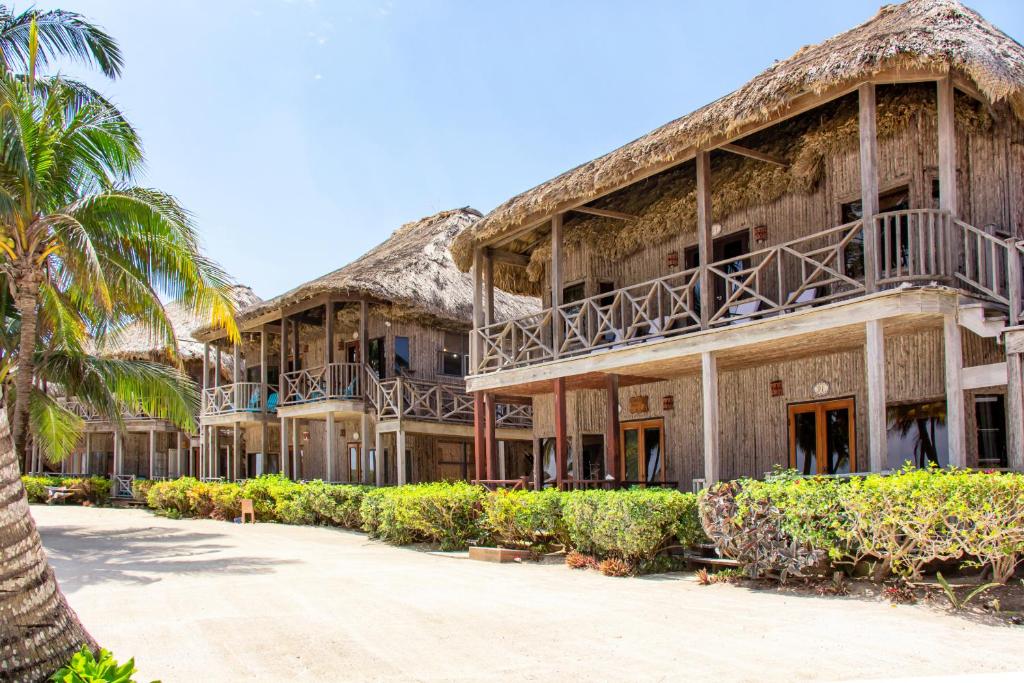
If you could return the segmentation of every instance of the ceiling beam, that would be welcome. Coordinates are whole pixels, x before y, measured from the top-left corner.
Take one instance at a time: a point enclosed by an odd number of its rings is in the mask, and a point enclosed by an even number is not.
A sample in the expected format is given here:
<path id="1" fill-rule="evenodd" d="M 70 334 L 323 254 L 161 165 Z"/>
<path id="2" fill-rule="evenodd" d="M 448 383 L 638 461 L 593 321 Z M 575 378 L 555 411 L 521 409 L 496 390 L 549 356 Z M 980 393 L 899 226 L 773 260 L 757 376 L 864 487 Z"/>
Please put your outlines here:
<path id="1" fill-rule="evenodd" d="M 570 210 L 580 213 L 626 221 L 636 219 L 637 216 L 623 212 L 586 206 L 579 206 Z"/>
<path id="2" fill-rule="evenodd" d="M 529 257 L 525 255 L 507 250 L 496 249 L 488 248 L 487 251 L 491 257 L 496 262 L 505 263 L 513 265 L 525 267 L 529 262 Z"/>
<path id="3" fill-rule="evenodd" d="M 785 168 L 789 165 L 786 161 L 779 157 L 731 143 L 727 143 L 720 146 L 719 149 L 750 158 Z"/>

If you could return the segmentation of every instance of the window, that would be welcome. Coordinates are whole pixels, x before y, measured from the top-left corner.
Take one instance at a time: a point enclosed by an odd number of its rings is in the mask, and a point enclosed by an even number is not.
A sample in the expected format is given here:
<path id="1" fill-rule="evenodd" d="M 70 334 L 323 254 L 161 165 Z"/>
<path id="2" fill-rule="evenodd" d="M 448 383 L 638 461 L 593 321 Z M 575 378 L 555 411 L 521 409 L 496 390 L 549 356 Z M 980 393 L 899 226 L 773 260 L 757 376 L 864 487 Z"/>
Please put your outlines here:
<path id="1" fill-rule="evenodd" d="M 556 438 L 544 438 L 541 444 L 543 463 L 543 473 L 545 482 L 555 482 L 557 478 L 556 445 Z M 567 476 L 572 479 L 574 472 L 574 463 L 572 443 L 572 439 L 567 437 L 568 444 L 567 453 Z"/>
<path id="2" fill-rule="evenodd" d="M 572 304 L 585 298 L 585 283 L 581 281 L 564 287 L 562 291 L 562 305 Z M 581 305 L 573 305 L 564 309 L 566 314 L 570 316 L 576 316 L 581 310 Z"/>
<path id="3" fill-rule="evenodd" d="M 383 337 L 369 339 L 367 351 L 368 357 L 367 361 L 369 365 L 375 372 L 379 378 L 383 379 L 385 376 L 384 350 L 385 342 Z"/>
<path id="4" fill-rule="evenodd" d="M 898 469 L 908 462 L 918 467 L 925 467 L 933 464 L 942 467 L 948 465 L 948 443 L 946 435 L 946 404 L 944 400 L 891 405 L 887 409 L 887 431 L 888 465 L 889 469 Z"/>
<path id="5" fill-rule="evenodd" d="M 397 375 L 405 374 L 410 368 L 410 341 L 408 337 L 402 336 L 396 336 L 394 342 L 394 374 Z"/>
<path id="6" fill-rule="evenodd" d="M 888 236 L 882 231 L 879 235 L 879 262 L 883 264 L 883 270 L 880 277 L 887 277 L 889 269 L 895 268 L 899 264 L 906 266 L 909 255 L 910 240 L 908 219 L 904 216 L 888 223 Z M 850 277 L 864 277 L 864 267 L 863 234 L 857 234 L 846 247 L 845 270 Z M 878 213 L 910 209 L 908 186 L 901 186 L 879 195 Z M 858 199 L 841 205 L 841 225 L 862 219 L 863 215 L 862 201 Z M 885 245 L 890 245 L 887 254 Z"/>
<path id="7" fill-rule="evenodd" d="M 847 474 L 856 471 L 855 452 L 855 427 L 854 400 L 849 398 L 819 402 L 795 404 L 789 405 L 790 457 L 790 467 L 805 475 Z"/>
<path id="8" fill-rule="evenodd" d="M 362 473 L 360 453 L 362 448 L 358 442 L 350 442 L 348 445 L 349 467 L 349 482 L 360 482 Z"/>
<path id="9" fill-rule="evenodd" d="M 1004 468 L 1008 465 L 1007 456 L 1005 404 L 1003 395 L 977 395 L 975 399 L 975 412 L 977 428 L 978 460 L 978 468 Z"/>
<path id="10" fill-rule="evenodd" d="M 452 376 L 465 376 L 468 365 L 468 338 L 467 334 L 444 332 L 444 345 L 440 352 L 440 374 Z"/>
<path id="11" fill-rule="evenodd" d="M 623 422 L 620 427 L 620 441 L 623 450 L 621 477 L 623 483 L 633 483 L 638 484 L 660 482 L 665 480 L 664 453 L 664 440 L 663 419 Z"/>

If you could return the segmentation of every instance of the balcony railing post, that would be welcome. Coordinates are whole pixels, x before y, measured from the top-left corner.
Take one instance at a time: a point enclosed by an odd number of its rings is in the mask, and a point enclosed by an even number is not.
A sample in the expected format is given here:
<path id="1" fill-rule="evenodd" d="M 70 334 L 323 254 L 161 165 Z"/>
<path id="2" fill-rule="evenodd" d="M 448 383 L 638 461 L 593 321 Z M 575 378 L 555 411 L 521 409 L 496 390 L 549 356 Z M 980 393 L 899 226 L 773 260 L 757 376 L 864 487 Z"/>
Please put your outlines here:
<path id="1" fill-rule="evenodd" d="M 1021 252 L 1018 248 L 1016 238 L 1012 237 L 1006 240 L 1007 264 L 1009 311 L 1009 322 L 1011 326 L 1017 326 L 1020 322 L 1022 295 L 1022 275 Z"/>

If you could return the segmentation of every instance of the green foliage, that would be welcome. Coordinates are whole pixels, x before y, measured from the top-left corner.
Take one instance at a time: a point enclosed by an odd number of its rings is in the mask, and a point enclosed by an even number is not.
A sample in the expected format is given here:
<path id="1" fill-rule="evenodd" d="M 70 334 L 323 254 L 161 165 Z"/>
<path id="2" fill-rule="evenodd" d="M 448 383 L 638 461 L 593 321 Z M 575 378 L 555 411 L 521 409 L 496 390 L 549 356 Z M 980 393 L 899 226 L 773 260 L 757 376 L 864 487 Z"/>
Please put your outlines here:
<path id="1" fill-rule="evenodd" d="M 800 552 L 824 554 L 833 564 L 873 563 L 876 581 L 891 574 L 915 580 L 932 564 L 954 560 L 973 566 L 990 566 L 997 581 L 1007 582 L 1024 553 L 1024 475 L 974 472 L 968 470 L 907 468 L 890 476 L 872 475 L 847 479 L 800 478 L 787 475 L 772 477 L 765 481 L 741 480 L 720 485 L 701 498 L 701 518 L 708 533 L 723 553 L 763 572 L 788 570 Z M 742 550 L 757 547 L 757 554 Z"/>
<path id="2" fill-rule="evenodd" d="M 607 491 L 598 490 L 563 493 L 563 518 L 571 545 L 581 552 L 599 557 L 614 557 L 633 563 L 651 559 L 666 547 L 678 543 L 690 546 L 702 538 L 696 531 L 696 495 L 667 489 L 634 489 Z"/>
<path id="3" fill-rule="evenodd" d="M 147 500 L 149 490 L 158 482 L 153 480 L 138 478 L 132 479 L 132 493 L 133 497 L 139 500 Z"/>
<path id="4" fill-rule="evenodd" d="M 511 548 L 535 548 L 541 551 L 555 545 L 568 546 L 569 540 L 562 514 L 562 494 L 553 488 L 541 491 L 499 490 L 489 494 L 483 499 L 482 516 L 479 522 L 482 528 L 499 546 Z"/>
<path id="5" fill-rule="evenodd" d="M 975 598 L 988 590 L 1002 584 L 996 583 L 988 583 L 975 587 L 961 599 L 956 595 L 954 587 L 944 578 L 941 572 L 937 572 L 936 578 L 940 586 L 950 602 L 953 610 L 962 610 Z"/>
<path id="6" fill-rule="evenodd" d="M 104 505 L 109 502 L 111 485 L 109 480 L 101 477 L 73 478 L 56 476 L 23 476 L 22 478 L 30 503 L 46 503 L 48 499 L 47 487 L 64 487 L 72 490 L 73 495 L 61 502 L 67 504 L 79 504 Z"/>
<path id="7" fill-rule="evenodd" d="M 364 529 L 372 536 L 390 543 L 401 545 L 416 542 L 438 543 L 443 550 L 463 549 L 483 535 L 479 520 L 486 491 L 481 487 L 462 482 L 447 482 L 374 489 L 364 495 L 361 506 Z"/>
<path id="8" fill-rule="evenodd" d="M 123 664 L 119 664 L 108 650 L 101 649 L 97 658 L 87 647 L 83 646 L 81 650 L 73 655 L 70 662 L 52 675 L 49 680 L 54 683 L 134 683 L 132 676 L 136 671 L 133 657 Z"/>

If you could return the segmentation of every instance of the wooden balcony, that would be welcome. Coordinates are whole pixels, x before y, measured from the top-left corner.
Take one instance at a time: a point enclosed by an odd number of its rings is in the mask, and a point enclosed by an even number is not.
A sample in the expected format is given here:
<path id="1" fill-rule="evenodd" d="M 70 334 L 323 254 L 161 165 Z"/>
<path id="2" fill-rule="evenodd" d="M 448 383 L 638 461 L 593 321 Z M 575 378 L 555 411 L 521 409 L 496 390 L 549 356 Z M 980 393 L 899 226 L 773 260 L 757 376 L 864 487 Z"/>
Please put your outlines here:
<path id="1" fill-rule="evenodd" d="M 281 406 L 291 406 L 321 401 L 336 400 L 362 401 L 363 397 L 363 369 L 359 363 L 332 363 L 332 364 L 286 373 L 282 377 L 284 385 Z"/>
<path id="2" fill-rule="evenodd" d="M 241 382 L 210 387 L 203 391 L 202 412 L 203 417 L 235 414 L 244 415 L 261 415 L 274 410 L 277 404 L 277 393 L 269 388 L 266 389 L 267 405 L 266 410 L 264 404 L 264 389 L 262 384 L 258 382 Z"/>
<path id="3" fill-rule="evenodd" d="M 380 380 L 367 369 L 369 391 L 367 398 L 379 422 L 402 419 L 469 425 L 473 423 L 474 413 L 473 398 L 467 394 L 462 386 L 448 383 L 414 380 L 403 377 Z M 496 407 L 495 427 L 508 429 L 532 427 L 532 407 L 527 405 L 500 403 Z"/>
<path id="4" fill-rule="evenodd" d="M 928 282 L 952 286 L 1006 311 L 1011 325 L 1020 320 L 1024 242 L 1012 238 L 1002 239 L 970 225 L 942 210 L 922 209 L 877 214 L 866 231 L 864 221 L 859 220 L 765 248 L 562 305 L 519 318 L 481 326 L 473 330 L 479 345 L 476 375 L 599 352 L 606 352 L 805 310 L 828 303 L 854 299 L 881 290 Z"/>
<path id="5" fill-rule="evenodd" d="M 99 423 L 110 422 L 107 418 L 73 398 L 63 398 L 58 400 L 60 405 L 83 420 L 87 423 Z M 155 420 L 160 420 L 160 418 L 153 418 L 145 412 L 140 410 L 131 410 L 126 408 L 122 411 L 121 416 L 124 421 Z"/>

